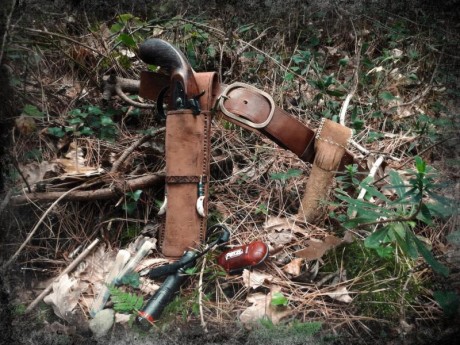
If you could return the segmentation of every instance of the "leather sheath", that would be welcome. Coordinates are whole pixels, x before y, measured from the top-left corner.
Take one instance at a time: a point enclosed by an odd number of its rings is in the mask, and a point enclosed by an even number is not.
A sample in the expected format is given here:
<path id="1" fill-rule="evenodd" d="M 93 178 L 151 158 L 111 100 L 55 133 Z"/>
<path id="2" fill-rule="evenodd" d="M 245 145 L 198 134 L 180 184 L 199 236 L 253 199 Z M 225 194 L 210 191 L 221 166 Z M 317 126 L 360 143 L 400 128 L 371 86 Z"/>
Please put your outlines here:
<path id="1" fill-rule="evenodd" d="M 217 75 L 213 73 L 206 73 L 197 78 L 198 87 L 206 91 L 200 100 L 201 113 L 195 116 L 191 110 L 187 109 L 168 111 L 166 119 L 165 154 L 166 158 L 166 185 L 167 201 L 165 223 L 161 231 L 160 246 L 163 254 L 168 257 L 176 258 L 182 256 L 185 250 L 198 247 L 205 239 L 207 216 L 207 197 L 209 193 L 209 170 L 211 114 L 210 109 L 212 93 L 209 88 L 214 85 L 213 80 L 217 80 Z M 199 192 L 199 183 L 202 183 L 204 197 L 204 216 L 199 215 L 196 205 Z"/>

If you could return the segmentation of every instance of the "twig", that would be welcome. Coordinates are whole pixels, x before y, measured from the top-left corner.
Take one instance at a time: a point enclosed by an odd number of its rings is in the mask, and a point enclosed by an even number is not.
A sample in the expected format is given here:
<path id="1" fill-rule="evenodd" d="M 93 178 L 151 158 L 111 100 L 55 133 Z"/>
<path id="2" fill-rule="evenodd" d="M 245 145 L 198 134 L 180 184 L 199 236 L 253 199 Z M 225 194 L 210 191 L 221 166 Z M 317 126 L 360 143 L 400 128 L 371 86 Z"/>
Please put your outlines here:
<path id="1" fill-rule="evenodd" d="M 11 197 L 12 205 L 18 205 L 30 202 L 43 202 L 57 200 L 55 199 L 70 201 L 80 201 L 109 199 L 118 195 L 116 190 L 112 188 L 105 188 L 97 190 L 83 191 L 75 191 L 75 188 L 63 193 L 61 192 L 56 192 L 34 193 Z M 164 178 L 164 174 L 157 173 L 159 174 L 146 175 L 132 180 L 126 181 L 126 188 L 134 190 L 146 188 L 161 182 Z"/>
<path id="2" fill-rule="evenodd" d="M 204 319 L 203 308 L 202 302 L 203 290 L 203 278 L 204 270 L 206 263 L 206 257 L 204 257 L 200 273 L 199 280 L 198 292 L 199 292 L 198 300 L 200 313 L 201 323 L 202 328 L 205 333 L 208 333 L 208 331 L 206 323 Z"/>
<path id="3" fill-rule="evenodd" d="M 41 30 L 22 27 L 17 27 L 20 29 L 33 33 L 41 35 L 46 35 L 58 37 L 66 40 L 81 46 L 92 51 L 97 54 L 107 58 L 104 54 L 97 50 L 79 41 L 65 35 L 57 33 L 46 31 Z"/>
<path id="4" fill-rule="evenodd" d="M 127 159 L 129 155 L 131 155 L 136 148 L 152 138 L 155 134 L 161 133 L 164 129 L 165 128 L 161 128 L 153 132 L 152 134 L 148 134 L 142 137 L 135 142 L 127 149 L 123 152 L 123 153 L 113 164 L 110 172 L 113 173 L 117 172 L 121 164 Z"/>
<path id="5" fill-rule="evenodd" d="M 33 302 L 29 305 L 25 311 L 26 314 L 30 312 L 51 290 L 54 282 L 59 281 L 59 280 L 63 275 L 68 273 L 74 269 L 92 250 L 98 243 L 101 240 L 97 239 L 95 239 L 69 266 L 68 266 L 64 271 L 62 271 L 61 273 L 58 277 L 52 281 Z"/>
<path id="6" fill-rule="evenodd" d="M 12 17 L 14 11 L 16 7 L 17 0 L 13 0 L 12 2 L 12 6 L 10 12 L 7 17 L 5 28 L 5 31 L 3 36 L 2 45 L 0 51 L 0 65 L 2 64 L 4 52 L 6 47 L 6 43 L 8 35 Z"/>
<path id="7" fill-rule="evenodd" d="M 29 242 L 39 227 L 46 217 L 50 212 L 59 202 L 60 201 L 65 198 L 66 195 L 76 190 L 77 189 L 81 188 L 86 184 L 82 184 L 82 185 L 77 186 L 64 193 L 56 200 L 51 205 L 44 213 L 35 226 L 28 235 L 26 239 L 19 248 L 3 266 L 2 269 L 3 272 L 14 262 L 24 248 Z"/>
<path id="8" fill-rule="evenodd" d="M 357 89 L 359 80 L 358 78 L 358 74 L 360 63 L 361 42 L 359 41 L 358 40 L 355 46 L 355 54 L 357 57 L 356 65 L 353 77 L 353 85 L 344 102 L 343 103 L 340 113 L 339 117 L 341 125 L 345 126 L 345 117 L 348 106 Z M 356 31 L 352 22 L 353 29 L 355 32 L 355 37 L 357 37 Z"/>
<path id="9" fill-rule="evenodd" d="M 0 205 L 0 216 L 3 212 L 3 211 L 8 204 L 12 195 L 13 190 L 11 188 L 6 194 L 1 204 Z"/>

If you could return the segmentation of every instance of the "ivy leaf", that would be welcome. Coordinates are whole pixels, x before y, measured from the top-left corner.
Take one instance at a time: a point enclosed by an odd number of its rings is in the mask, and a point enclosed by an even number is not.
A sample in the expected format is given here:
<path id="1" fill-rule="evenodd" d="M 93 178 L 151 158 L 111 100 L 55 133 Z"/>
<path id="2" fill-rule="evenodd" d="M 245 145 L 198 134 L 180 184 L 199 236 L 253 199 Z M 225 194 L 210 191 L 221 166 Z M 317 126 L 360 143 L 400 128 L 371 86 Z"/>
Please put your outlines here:
<path id="1" fill-rule="evenodd" d="M 387 102 L 389 102 L 396 99 L 397 97 L 392 94 L 392 93 L 388 91 L 384 91 L 380 93 L 379 96 L 381 99 Z"/>
<path id="2" fill-rule="evenodd" d="M 63 129 L 59 127 L 49 127 L 47 130 L 48 134 L 49 134 L 56 137 L 61 138 L 65 135 L 65 131 L 61 130 Z"/>
<path id="3" fill-rule="evenodd" d="M 29 116 L 34 117 L 43 117 L 44 115 L 44 113 L 38 109 L 35 105 L 27 104 L 26 104 L 23 109 L 23 113 Z"/>

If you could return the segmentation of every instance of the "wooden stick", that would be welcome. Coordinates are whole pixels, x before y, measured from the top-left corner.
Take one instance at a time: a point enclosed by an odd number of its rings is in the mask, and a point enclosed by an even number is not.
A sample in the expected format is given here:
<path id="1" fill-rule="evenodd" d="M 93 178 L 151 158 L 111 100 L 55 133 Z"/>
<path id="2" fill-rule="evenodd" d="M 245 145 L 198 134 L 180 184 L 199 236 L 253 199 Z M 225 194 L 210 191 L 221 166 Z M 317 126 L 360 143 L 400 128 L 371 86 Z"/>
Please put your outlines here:
<path id="1" fill-rule="evenodd" d="M 101 240 L 97 239 L 96 239 L 68 266 L 56 279 L 55 279 L 45 289 L 27 308 L 25 311 L 26 314 L 30 312 L 51 290 L 54 282 L 59 281 L 59 280 L 63 275 L 68 273 L 74 269 L 92 250 L 98 243 Z"/>
<path id="2" fill-rule="evenodd" d="M 12 205 L 19 205 L 31 202 L 46 202 L 55 200 L 61 197 L 61 200 L 72 201 L 77 201 L 100 200 L 113 198 L 118 195 L 117 191 L 112 188 L 103 188 L 103 189 L 84 191 L 75 191 L 71 190 L 66 192 L 56 192 L 34 193 L 30 193 L 23 195 L 15 196 L 11 198 Z M 136 178 L 132 180 L 126 181 L 126 188 L 132 190 L 141 189 L 146 188 L 161 182 L 164 178 L 164 175 L 160 174 L 153 174 Z"/>

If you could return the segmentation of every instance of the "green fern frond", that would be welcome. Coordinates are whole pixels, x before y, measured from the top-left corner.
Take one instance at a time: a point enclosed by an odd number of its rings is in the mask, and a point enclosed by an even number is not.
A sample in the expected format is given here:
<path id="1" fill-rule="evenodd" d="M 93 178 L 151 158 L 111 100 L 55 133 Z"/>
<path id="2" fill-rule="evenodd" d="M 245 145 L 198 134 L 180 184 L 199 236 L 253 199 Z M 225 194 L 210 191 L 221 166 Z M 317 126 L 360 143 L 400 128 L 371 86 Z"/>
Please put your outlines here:
<path id="1" fill-rule="evenodd" d="M 113 308 L 116 312 L 125 313 L 130 313 L 134 311 L 139 310 L 142 306 L 144 302 L 143 297 L 132 293 L 125 292 L 118 288 L 111 286 L 109 290 L 111 294 L 111 299 L 114 304 Z"/>

